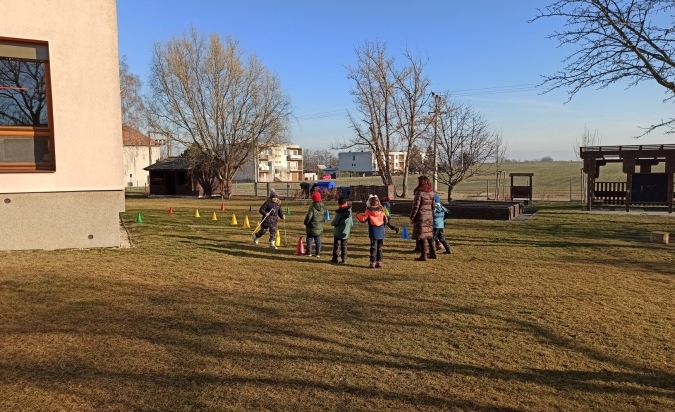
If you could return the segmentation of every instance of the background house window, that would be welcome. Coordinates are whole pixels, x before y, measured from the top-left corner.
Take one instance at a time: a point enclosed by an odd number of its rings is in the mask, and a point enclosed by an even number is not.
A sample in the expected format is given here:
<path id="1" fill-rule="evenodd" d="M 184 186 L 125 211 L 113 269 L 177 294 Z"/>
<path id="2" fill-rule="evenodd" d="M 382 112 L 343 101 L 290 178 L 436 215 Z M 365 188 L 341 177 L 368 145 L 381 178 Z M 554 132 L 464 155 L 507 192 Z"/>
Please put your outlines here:
<path id="1" fill-rule="evenodd" d="M 48 48 L 46 43 L 0 39 L 0 171 L 55 170 L 54 147 L 49 70 Z"/>

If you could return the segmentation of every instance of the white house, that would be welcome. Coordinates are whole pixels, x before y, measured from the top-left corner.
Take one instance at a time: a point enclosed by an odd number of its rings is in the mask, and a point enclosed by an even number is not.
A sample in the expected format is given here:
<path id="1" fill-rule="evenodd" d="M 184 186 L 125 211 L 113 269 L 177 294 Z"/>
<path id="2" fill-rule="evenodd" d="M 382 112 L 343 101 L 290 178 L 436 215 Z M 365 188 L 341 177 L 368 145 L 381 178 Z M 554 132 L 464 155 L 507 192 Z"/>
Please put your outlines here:
<path id="1" fill-rule="evenodd" d="M 149 172 L 143 168 L 153 164 L 160 159 L 160 144 L 155 140 L 130 127 L 123 126 L 123 139 L 124 181 L 126 186 L 133 187 L 149 185 Z"/>
<path id="2" fill-rule="evenodd" d="M 378 166 L 374 154 L 369 151 L 361 151 L 357 152 L 344 152 L 338 153 L 338 168 L 340 172 L 352 172 L 358 175 L 364 174 L 367 175 L 372 175 L 378 172 Z M 405 165 L 406 152 L 389 152 L 389 160 L 390 168 L 393 173 L 402 173 Z"/>
<path id="3" fill-rule="evenodd" d="M 3 0 L 0 15 L 0 234 L 0 250 L 120 247 L 120 212 L 124 211 L 124 195 L 117 21 L 115 0 L 80 1 L 64 0 Z"/>
<path id="4" fill-rule="evenodd" d="M 234 181 L 256 181 L 255 174 L 258 174 L 257 182 L 292 181 L 299 181 L 304 179 L 303 172 L 303 151 L 301 147 L 296 145 L 275 145 L 260 151 L 256 160 L 252 160 L 246 163 L 234 176 Z"/>

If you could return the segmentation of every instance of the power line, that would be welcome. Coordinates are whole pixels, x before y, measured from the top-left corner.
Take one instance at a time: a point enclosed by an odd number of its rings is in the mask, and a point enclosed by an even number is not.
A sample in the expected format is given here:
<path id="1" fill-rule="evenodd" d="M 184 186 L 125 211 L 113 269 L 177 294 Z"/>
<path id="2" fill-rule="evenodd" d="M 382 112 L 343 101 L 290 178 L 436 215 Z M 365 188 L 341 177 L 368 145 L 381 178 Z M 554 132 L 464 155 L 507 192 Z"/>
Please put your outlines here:
<path id="1" fill-rule="evenodd" d="M 533 84 L 524 84 L 505 86 L 500 86 L 477 88 L 454 90 L 449 91 L 449 95 L 453 97 L 462 97 L 488 95 L 511 93 L 534 91 L 540 89 L 537 84 L 531 83 Z M 348 109 L 338 109 L 299 116 L 295 117 L 299 120 L 316 120 L 334 117 L 340 117 L 347 116 L 348 112 Z"/>

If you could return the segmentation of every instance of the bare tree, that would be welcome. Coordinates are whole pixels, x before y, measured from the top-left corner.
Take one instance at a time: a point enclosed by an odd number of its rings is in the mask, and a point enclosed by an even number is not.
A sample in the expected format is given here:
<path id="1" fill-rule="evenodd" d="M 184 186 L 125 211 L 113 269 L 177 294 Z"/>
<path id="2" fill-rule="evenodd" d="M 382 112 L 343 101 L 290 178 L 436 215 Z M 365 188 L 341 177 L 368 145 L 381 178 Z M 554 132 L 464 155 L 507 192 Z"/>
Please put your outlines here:
<path id="1" fill-rule="evenodd" d="M 120 88 L 121 99 L 122 119 L 123 127 L 129 127 L 138 130 L 144 129 L 147 123 L 147 111 L 141 93 L 142 82 L 140 77 L 130 72 L 127 61 L 126 56 L 121 56 L 119 64 Z"/>
<path id="2" fill-rule="evenodd" d="M 584 127 L 584 131 L 580 139 L 576 139 L 573 147 L 576 159 L 580 161 L 580 154 L 579 149 L 580 147 L 595 146 L 599 146 L 602 142 L 602 138 L 596 129 L 592 134 L 585 125 Z"/>
<path id="3" fill-rule="evenodd" d="M 490 129 L 489 125 L 482 115 L 475 110 L 472 106 L 450 101 L 446 95 L 441 98 L 440 103 L 438 135 L 438 160 L 439 181 L 448 187 L 448 201 L 452 200 L 452 192 L 455 186 L 464 180 L 483 173 L 485 165 L 499 159 L 503 162 L 505 147 L 502 143 L 500 134 Z"/>
<path id="4" fill-rule="evenodd" d="M 403 67 L 398 67 L 393 57 L 388 56 L 386 43 L 378 41 L 366 43 L 356 50 L 357 64 L 353 67 L 347 67 L 349 79 L 355 82 L 354 88 L 350 91 L 356 105 L 355 112 L 348 112 L 348 118 L 356 135 L 347 142 L 333 147 L 341 149 L 354 148 L 372 151 L 383 185 L 393 185 L 390 153 L 400 150 L 408 151 L 423 134 L 428 126 L 423 120 L 424 114 L 423 109 L 428 98 L 426 91 L 429 81 L 421 75 L 425 65 L 420 58 L 414 56 L 406 50 L 403 54 L 407 64 Z M 402 197 L 406 193 L 407 179 L 403 178 L 404 183 Z M 404 173 L 407 177 L 409 166 L 404 163 Z"/>
<path id="5" fill-rule="evenodd" d="M 395 91 L 393 98 L 397 126 L 395 130 L 400 146 L 407 154 L 403 172 L 403 183 L 401 197 L 407 197 L 407 183 L 410 168 L 409 155 L 416 143 L 424 137 L 430 127 L 430 123 L 426 119 L 427 115 L 426 111 L 429 103 L 429 95 L 427 91 L 430 83 L 429 79 L 423 76 L 423 71 L 425 64 L 419 56 L 414 56 L 407 50 L 403 52 L 408 65 L 400 70 L 394 73 Z"/>
<path id="6" fill-rule="evenodd" d="M 316 171 L 318 165 L 336 166 L 338 162 L 338 158 L 331 151 L 327 150 L 315 150 L 307 149 L 303 151 L 303 163 L 306 169 L 309 170 Z"/>
<path id="7" fill-rule="evenodd" d="M 0 125 L 11 126 L 46 126 L 48 117 L 46 88 L 45 63 L 38 61 L 8 58 L 2 58 L 0 62 Z"/>
<path id="8" fill-rule="evenodd" d="M 193 28 L 187 36 L 173 38 L 165 44 L 155 43 L 150 84 L 153 98 L 150 107 L 151 127 L 186 146 L 195 145 L 187 153 L 194 170 L 211 175 L 221 183 L 221 195 L 229 197 L 231 180 L 239 168 L 246 162 L 257 158 L 258 152 L 274 144 L 287 142 L 288 120 L 290 113 L 290 99 L 282 91 L 278 78 L 265 68 L 255 55 L 250 55 L 245 62 L 237 42 L 228 37 L 224 44 L 216 33 L 205 39 Z"/>
<path id="9" fill-rule="evenodd" d="M 548 37 L 556 40 L 562 45 L 573 45 L 577 50 L 565 59 L 566 65 L 562 70 L 544 77 L 543 85 L 548 87 L 547 91 L 562 88 L 568 88 L 569 101 L 580 89 L 588 87 L 605 88 L 619 81 L 628 81 L 629 88 L 643 81 L 654 81 L 665 88 L 666 96 L 665 101 L 675 98 L 675 31 L 673 21 L 674 2 L 670 0 L 559 0 L 542 10 L 538 8 L 538 13 L 530 22 L 550 18 L 561 18 L 565 20 L 564 29 L 553 33 Z M 670 118 L 645 128 L 643 135 L 665 125 L 670 128 L 669 133 L 674 132 L 675 118 Z M 663 22 L 665 26 L 659 26 L 658 22 Z"/>
<path id="10" fill-rule="evenodd" d="M 425 173 L 426 171 L 424 163 L 424 157 L 422 153 L 417 145 L 413 145 L 408 151 L 406 160 L 408 168 L 409 173 L 419 174 L 420 173 Z"/>

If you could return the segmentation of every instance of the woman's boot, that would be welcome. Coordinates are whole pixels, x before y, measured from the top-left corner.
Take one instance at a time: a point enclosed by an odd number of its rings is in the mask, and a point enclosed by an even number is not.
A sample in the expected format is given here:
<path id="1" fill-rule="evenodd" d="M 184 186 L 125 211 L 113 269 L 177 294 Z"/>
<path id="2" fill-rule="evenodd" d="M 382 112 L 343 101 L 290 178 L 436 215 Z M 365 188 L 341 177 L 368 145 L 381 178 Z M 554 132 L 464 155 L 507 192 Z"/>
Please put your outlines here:
<path id="1" fill-rule="evenodd" d="M 427 259 L 427 242 L 423 240 L 417 240 L 417 247 L 420 251 L 421 253 L 419 257 L 415 258 L 415 261 L 426 261 Z"/>
<path id="2" fill-rule="evenodd" d="M 428 243 L 429 251 L 428 258 L 431 259 L 437 259 L 435 244 L 435 243 L 434 239 L 428 239 Z"/>

